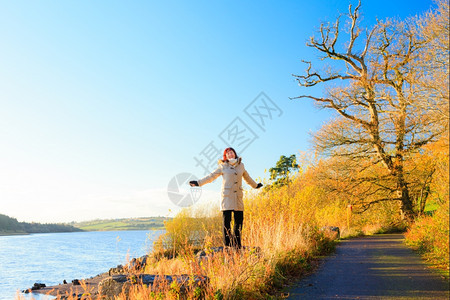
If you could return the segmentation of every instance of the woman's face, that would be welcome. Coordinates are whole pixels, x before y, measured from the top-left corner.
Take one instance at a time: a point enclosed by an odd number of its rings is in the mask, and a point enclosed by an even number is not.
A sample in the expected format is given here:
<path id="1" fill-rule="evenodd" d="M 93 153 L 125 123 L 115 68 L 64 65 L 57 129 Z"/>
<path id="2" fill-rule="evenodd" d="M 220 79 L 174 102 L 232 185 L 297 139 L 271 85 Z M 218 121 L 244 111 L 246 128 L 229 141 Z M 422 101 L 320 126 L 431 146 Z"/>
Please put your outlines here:
<path id="1" fill-rule="evenodd" d="M 234 151 L 230 150 L 229 149 L 226 153 L 226 156 L 228 160 L 231 159 L 237 158 L 235 156 L 235 155 Z"/>

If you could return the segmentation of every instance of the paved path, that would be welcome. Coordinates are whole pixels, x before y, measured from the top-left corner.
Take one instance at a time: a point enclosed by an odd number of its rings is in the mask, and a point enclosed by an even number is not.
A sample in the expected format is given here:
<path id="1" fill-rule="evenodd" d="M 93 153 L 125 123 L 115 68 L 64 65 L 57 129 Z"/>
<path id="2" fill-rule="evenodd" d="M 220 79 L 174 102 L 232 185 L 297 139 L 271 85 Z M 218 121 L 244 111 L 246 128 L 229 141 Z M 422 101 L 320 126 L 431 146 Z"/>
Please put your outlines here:
<path id="1" fill-rule="evenodd" d="M 449 300 L 449 282 L 427 268 L 419 256 L 403 244 L 403 234 L 385 234 L 347 240 L 343 241 L 338 245 L 335 253 L 324 260 L 316 272 L 299 282 L 288 290 L 290 299 L 445 299 Z"/>

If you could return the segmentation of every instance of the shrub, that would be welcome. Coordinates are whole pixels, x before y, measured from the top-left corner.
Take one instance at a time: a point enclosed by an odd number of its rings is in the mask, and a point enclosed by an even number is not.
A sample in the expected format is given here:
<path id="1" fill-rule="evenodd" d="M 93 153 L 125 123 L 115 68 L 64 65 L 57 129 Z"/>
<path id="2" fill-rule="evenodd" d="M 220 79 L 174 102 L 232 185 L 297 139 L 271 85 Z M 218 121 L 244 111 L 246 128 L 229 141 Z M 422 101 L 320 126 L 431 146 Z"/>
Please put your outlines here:
<path id="1" fill-rule="evenodd" d="M 448 199 L 445 203 L 441 204 L 432 216 L 425 215 L 418 218 L 414 224 L 409 229 L 405 235 L 406 239 L 406 243 L 419 252 L 433 265 L 441 269 L 445 270 L 448 278 L 449 266 L 449 203 Z"/>

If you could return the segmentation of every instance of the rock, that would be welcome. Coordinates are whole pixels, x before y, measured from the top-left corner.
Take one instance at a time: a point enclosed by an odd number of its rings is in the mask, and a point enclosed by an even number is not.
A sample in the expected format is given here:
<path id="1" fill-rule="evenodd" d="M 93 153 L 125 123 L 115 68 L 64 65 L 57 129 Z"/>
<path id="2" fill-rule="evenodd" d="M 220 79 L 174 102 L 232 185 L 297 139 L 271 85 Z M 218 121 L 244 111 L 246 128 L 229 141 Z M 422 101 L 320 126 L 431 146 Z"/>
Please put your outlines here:
<path id="1" fill-rule="evenodd" d="M 70 295 L 63 295 L 59 298 L 57 299 L 66 300 L 78 300 L 87 299 L 86 296 L 87 295 L 82 293 L 76 294 L 78 293 L 73 293 Z"/>
<path id="2" fill-rule="evenodd" d="M 78 279 L 74 279 L 73 281 L 72 279 L 72 284 L 75 285 L 81 285 L 80 281 Z"/>
<path id="3" fill-rule="evenodd" d="M 34 283 L 33 287 L 30 289 L 34 291 L 34 290 L 38 290 L 42 288 L 45 288 L 46 286 L 45 284 L 39 283 Z"/>
<path id="4" fill-rule="evenodd" d="M 108 272 L 108 273 L 110 276 L 118 274 L 120 274 L 124 273 L 124 269 L 122 265 L 119 265 L 115 268 L 111 268 Z"/>
<path id="5" fill-rule="evenodd" d="M 22 293 L 30 293 L 30 291 L 34 291 L 39 290 L 46 287 L 46 285 L 42 283 L 34 283 L 34 285 L 29 289 L 23 290 Z"/>
<path id="6" fill-rule="evenodd" d="M 325 226 L 321 228 L 321 230 L 325 235 L 327 237 L 331 239 L 332 240 L 340 239 L 340 231 L 339 227 L 333 226 Z"/>
<path id="7" fill-rule="evenodd" d="M 141 268 L 145 267 L 147 261 L 148 255 L 145 255 L 139 258 L 134 258 L 127 264 L 127 268 L 129 269 L 138 270 L 143 269 Z"/>
<path id="8" fill-rule="evenodd" d="M 134 258 L 125 266 L 119 265 L 115 268 L 111 268 L 108 273 L 110 276 L 114 275 L 125 274 L 130 273 L 128 272 L 132 270 L 135 271 L 141 271 L 145 266 L 147 262 L 148 256 L 149 255 L 145 255 L 139 258 Z"/>
<path id="9" fill-rule="evenodd" d="M 126 284 L 127 280 L 128 280 L 126 275 L 114 275 L 112 276 L 107 278 L 101 281 L 98 286 L 99 290 L 99 294 L 106 299 L 113 299 L 123 291 L 124 291 L 127 296 L 129 292 L 130 283 Z"/>
<path id="10" fill-rule="evenodd" d="M 224 247 L 213 247 L 205 249 L 200 251 L 196 254 L 198 262 L 199 261 L 207 260 L 213 256 L 217 253 L 225 251 L 231 251 L 229 252 L 237 251 L 241 251 L 240 253 L 248 252 L 252 254 L 260 255 L 261 250 L 260 247 L 255 247 L 243 246 L 241 249 L 237 250 L 235 248 L 229 247 L 230 248 Z"/>
<path id="11" fill-rule="evenodd" d="M 207 256 L 211 256 L 209 255 L 213 254 L 220 252 L 223 252 L 224 248 L 225 247 L 212 247 L 200 251 L 196 254 L 197 258 L 201 258 Z"/>

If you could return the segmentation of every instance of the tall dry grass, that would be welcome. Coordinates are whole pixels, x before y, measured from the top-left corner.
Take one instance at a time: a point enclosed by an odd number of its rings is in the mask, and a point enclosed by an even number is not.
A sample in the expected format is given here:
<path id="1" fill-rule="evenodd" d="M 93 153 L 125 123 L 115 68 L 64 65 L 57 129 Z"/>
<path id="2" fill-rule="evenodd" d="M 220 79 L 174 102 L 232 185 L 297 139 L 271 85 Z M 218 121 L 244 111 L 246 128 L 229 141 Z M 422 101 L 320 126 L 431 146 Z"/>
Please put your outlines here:
<path id="1" fill-rule="evenodd" d="M 441 204 L 432 216 L 425 215 L 418 218 L 405 235 L 406 239 L 406 243 L 421 253 L 427 261 L 433 265 L 433 266 L 443 270 L 447 278 L 449 277 L 449 233 L 449 203 L 447 199 L 445 203 Z"/>
<path id="2" fill-rule="evenodd" d="M 204 249 L 211 252 L 213 247 L 222 246 L 222 225 L 221 214 L 217 206 L 193 207 L 183 210 L 173 220 L 166 222 L 166 234 L 162 236 L 156 244 L 153 255 L 146 267 L 145 272 L 155 274 L 188 274 L 192 276 L 208 276 L 210 285 L 200 291 L 193 289 L 188 296 L 196 298 L 200 293 L 202 298 L 219 299 L 238 299 L 243 298 L 262 299 L 274 294 L 290 276 L 298 276 L 309 271 L 311 259 L 333 249 L 333 244 L 320 229 L 325 226 L 339 226 L 343 235 L 352 235 L 360 233 L 372 233 L 385 230 L 397 222 L 401 218 L 398 205 L 386 202 L 372 207 L 364 214 L 353 214 L 349 216 L 346 199 L 340 199 L 326 193 L 314 180 L 316 169 L 310 168 L 294 175 L 289 185 L 246 192 L 244 200 L 245 204 L 244 223 L 242 235 L 243 245 L 251 250 L 218 252 L 207 259 L 199 261 L 195 254 L 197 250 Z M 170 299 L 174 294 L 169 286 L 163 294 Z M 152 291 L 156 298 L 162 295 Z M 141 293 L 136 289 L 136 298 Z"/>
<path id="3" fill-rule="evenodd" d="M 346 230 L 347 222 L 346 205 L 338 199 L 330 199 L 321 188 L 313 184 L 308 184 L 307 173 L 302 173 L 293 178 L 289 186 L 254 191 L 245 193 L 245 207 L 243 233 L 242 232 L 243 244 L 253 250 L 223 252 L 212 255 L 206 260 L 199 261 L 195 254 L 198 249 L 209 249 L 222 245 L 221 214 L 217 207 L 196 207 L 185 209 L 172 220 L 166 223 L 166 232 L 157 243 L 153 257 L 144 272 L 156 274 L 189 274 L 193 276 L 207 276 L 210 281 L 207 290 L 202 292 L 206 298 L 236 299 L 246 297 L 255 299 L 264 298 L 276 292 L 290 276 L 297 276 L 309 271 L 311 259 L 333 249 L 333 243 L 319 230 L 323 226 L 338 226 Z M 356 217 L 354 223 L 361 222 Z"/>
<path id="4" fill-rule="evenodd" d="M 430 191 L 429 202 L 434 204 L 437 208 L 419 217 L 409 229 L 405 235 L 407 244 L 421 253 L 428 262 L 435 267 L 443 271 L 444 275 L 449 279 L 449 236 L 450 234 L 449 229 L 450 225 L 449 216 L 449 196 L 450 192 L 449 179 L 449 152 L 448 135 L 435 143 L 431 144 L 426 147 L 423 156 L 432 158 L 432 162 L 435 167 L 435 172 L 430 187 Z"/>

